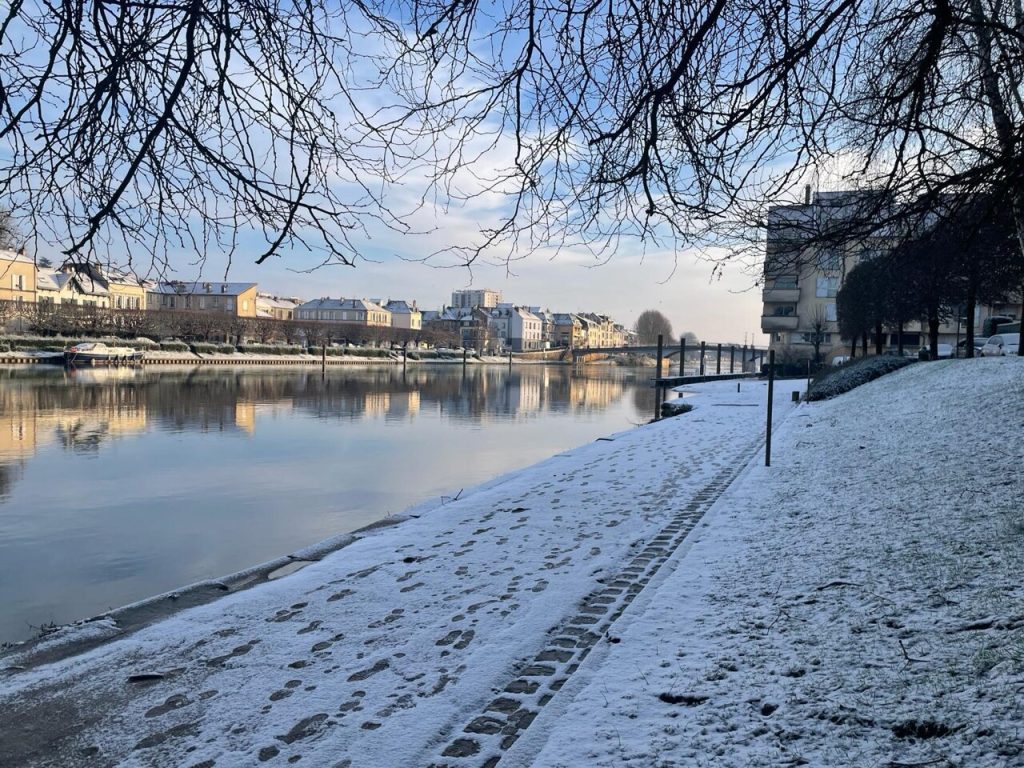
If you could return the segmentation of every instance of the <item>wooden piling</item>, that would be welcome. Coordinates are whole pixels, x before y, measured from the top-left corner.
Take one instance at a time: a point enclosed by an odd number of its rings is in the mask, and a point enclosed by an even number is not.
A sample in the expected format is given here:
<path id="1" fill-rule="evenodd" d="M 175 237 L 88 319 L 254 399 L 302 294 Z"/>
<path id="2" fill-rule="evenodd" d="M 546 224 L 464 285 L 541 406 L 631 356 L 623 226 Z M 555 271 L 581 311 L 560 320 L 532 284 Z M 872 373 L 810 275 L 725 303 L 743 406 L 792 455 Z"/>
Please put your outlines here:
<path id="1" fill-rule="evenodd" d="M 663 335 L 659 334 L 657 338 L 657 352 L 656 375 L 656 380 L 660 380 L 662 378 L 663 364 Z"/>

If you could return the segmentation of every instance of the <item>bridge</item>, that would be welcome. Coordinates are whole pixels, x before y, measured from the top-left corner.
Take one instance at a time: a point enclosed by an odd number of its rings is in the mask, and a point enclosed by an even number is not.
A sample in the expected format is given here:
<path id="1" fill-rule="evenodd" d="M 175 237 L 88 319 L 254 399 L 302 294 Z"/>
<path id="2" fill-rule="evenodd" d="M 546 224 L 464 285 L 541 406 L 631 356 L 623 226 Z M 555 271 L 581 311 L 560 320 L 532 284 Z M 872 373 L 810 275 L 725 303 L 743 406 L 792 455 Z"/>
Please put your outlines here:
<path id="1" fill-rule="evenodd" d="M 685 351 L 685 362 L 678 375 L 697 375 L 730 373 L 759 370 L 767 355 L 767 348 L 726 343 L 706 343 L 702 344 L 662 345 L 662 359 L 666 366 L 666 375 L 672 359 L 676 362 Z M 571 348 L 573 365 L 585 364 L 588 360 L 623 354 L 638 354 L 656 357 L 658 353 L 658 345 L 638 345 L 636 346 Z"/>

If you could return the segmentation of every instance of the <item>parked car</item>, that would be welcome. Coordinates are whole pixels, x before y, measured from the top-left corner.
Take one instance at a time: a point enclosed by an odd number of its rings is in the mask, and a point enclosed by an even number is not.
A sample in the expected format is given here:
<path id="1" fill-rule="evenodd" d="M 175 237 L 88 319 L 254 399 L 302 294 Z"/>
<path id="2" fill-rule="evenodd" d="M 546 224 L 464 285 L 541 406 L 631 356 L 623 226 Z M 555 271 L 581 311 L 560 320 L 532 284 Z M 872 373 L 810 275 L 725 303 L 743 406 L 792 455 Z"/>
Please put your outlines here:
<path id="1" fill-rule="evenodd" d="M 1004 333 L 991 336 L 981 350 L 981 356 L 996 356 L 1017 355 L 1019 346 L 1020 337 L 1020 333 Z"/>
<path id="2" fill-rule="evenodd" d="M 988 337 L 982 336 L 977 336 L 972 339 L 964 339 L 959 342 L 957 348 L 957 357 L 966 357 L 966 353 L 969 344 L 973 344 L 974 353 L 977 357 L 988 340 Z"/>
<path id="3" fill-rule="evenodd" d="M 832 363 L 833 366 L 840 366 L 848 362 L 852 359 L 850 356 L 838 355 L 833 358 Z"/>
<path id="4" fill-rule="evenodd" d="M 953 347 L 951 344 L 943 343 L 939 343 L 937 346 L 937 359 L 953 358 Z M 926 344 L 919 351 L 919 358 L 924 360 L 931 359 L 929 348 Z"/>

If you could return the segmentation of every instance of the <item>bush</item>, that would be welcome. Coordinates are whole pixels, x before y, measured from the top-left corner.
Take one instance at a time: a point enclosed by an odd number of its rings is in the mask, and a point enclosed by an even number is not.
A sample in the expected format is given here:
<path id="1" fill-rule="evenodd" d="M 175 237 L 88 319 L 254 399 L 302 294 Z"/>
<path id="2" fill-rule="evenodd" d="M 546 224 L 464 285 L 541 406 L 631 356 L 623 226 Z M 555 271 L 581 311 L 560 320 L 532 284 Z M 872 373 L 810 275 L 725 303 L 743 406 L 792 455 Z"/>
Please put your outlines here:
<path id="1" fill-rule="evenodd" d="M 221 344 L 217 346 L 217 351 L 221 354 L 234 354 L 236 351 L 236 347 L 232 344 Z"/>
<path id="2" fill-rule="evenodd" d="M 177 352 L 185 352 L 189 351 L 189 345 L 184 342 L 176 340 L 170 340 L 168 341 L 163 341 L 159 342 L 159 348 L 162 351 Z"/>
<path id="3" fill-rule="evenodd" d="M 306 351 L 303 347 L 296 345 L 279 345 L 257 344 L 253 344 L 241 345 L 237 348 L 240 352 L 248 354 L 273 355 L 295 355 L 302 354 Z"/>
<path id="4" fill-rule="evenodd" d="M 843 365 L 824 372 L 812 382 L 806 399 L 813 401 L 828 399 L 851 390 L 863 384 L 913 363 L 915 359 L 888 355 L 877 355 L 853 360 Z"/>
<path id="5" fill-rule="evenodd" d="M 197 354 L 212 354 L 218 352 L 218 345 L 214 343 L 196 342 L 190 345 L 193 352 Z"/>

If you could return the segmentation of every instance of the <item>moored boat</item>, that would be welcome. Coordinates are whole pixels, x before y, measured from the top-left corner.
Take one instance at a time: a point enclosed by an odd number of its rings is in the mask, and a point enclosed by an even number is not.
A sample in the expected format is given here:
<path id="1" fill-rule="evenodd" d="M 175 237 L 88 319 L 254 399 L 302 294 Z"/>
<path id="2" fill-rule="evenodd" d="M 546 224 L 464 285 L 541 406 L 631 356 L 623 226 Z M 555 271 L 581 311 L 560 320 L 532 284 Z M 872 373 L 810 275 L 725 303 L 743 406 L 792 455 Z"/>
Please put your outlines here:
<path id="1" fill-rule="evenodd" d="M 143 355 L 142 351 L 129 347 L 109 346 L 101 342 L 83 342 L 71 347 L 65 351 L 64 356 L 65 363 L 72 366 L 93 365 L 120 365 L 134 363 L 140 361 Z"/>

